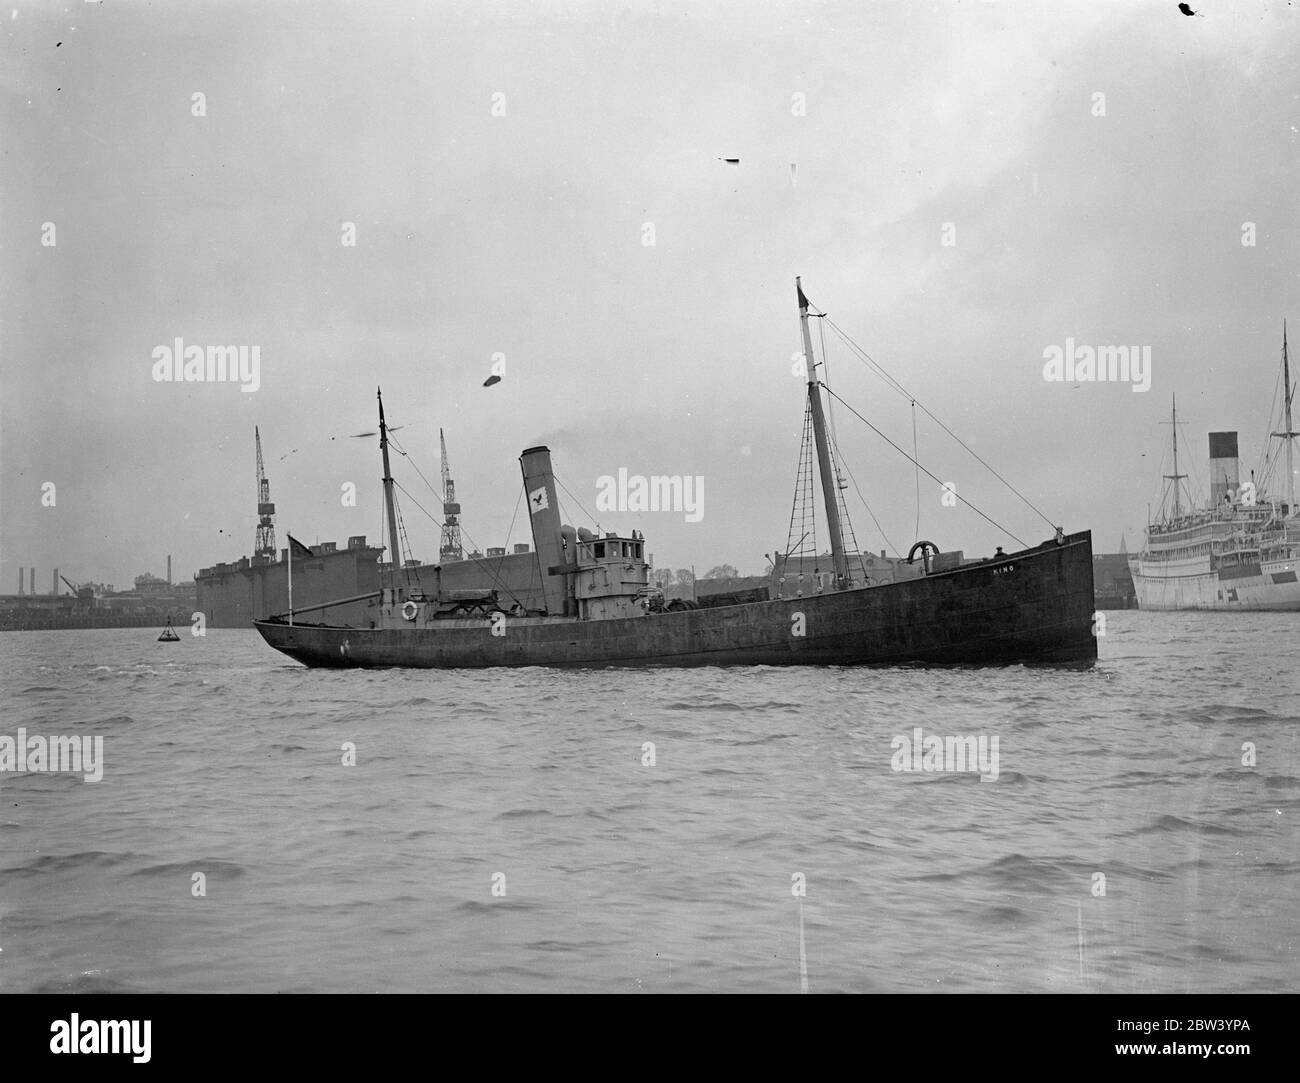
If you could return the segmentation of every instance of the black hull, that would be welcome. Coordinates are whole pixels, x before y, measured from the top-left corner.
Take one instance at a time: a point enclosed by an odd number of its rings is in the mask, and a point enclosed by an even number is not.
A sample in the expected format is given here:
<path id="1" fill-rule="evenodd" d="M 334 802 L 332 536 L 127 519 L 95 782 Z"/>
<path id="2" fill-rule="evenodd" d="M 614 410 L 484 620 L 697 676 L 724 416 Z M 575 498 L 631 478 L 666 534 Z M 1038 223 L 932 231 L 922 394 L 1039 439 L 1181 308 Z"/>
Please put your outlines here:
<path id="1" fill-rule="evenodd" d="M 763 665 L 976 665 L 1047 664 L 1092 665 L 1098 654 L 1092 623 L 1094 596 L 1090 531 L 997 559 L 909 581 L 820 595 L 604 621 L 516 618 L 504 622 L 505 635 L 493 636 L 488 620 L 447 620 L 430 627 L 380 629 L 287 623 L 281 618 L 253 622 L 269 645 L 307 666 L 444 668 Z"/>

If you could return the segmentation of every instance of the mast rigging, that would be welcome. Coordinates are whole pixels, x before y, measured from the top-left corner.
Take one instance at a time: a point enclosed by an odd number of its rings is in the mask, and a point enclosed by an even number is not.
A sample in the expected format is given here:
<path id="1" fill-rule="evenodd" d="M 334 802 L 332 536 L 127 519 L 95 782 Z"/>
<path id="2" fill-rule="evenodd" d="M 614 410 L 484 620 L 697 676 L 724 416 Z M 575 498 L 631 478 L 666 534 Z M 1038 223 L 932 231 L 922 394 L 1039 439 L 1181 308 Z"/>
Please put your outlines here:
<path id="1" fill-rule="evenodd" d="M 840 502 L 836 476 L 828 444 L 825 418 L 820 393 L 821 386 L 813 353 L 808 323 L 809 303 L 802 290 L 800 277 L 795 277 L 800 317 L 801 331 L 808 371 L 808 396 L 831 547 L 836 590 L 844 589 L 850 584 L 840 518 Z"/>
<path id="2" fill-rule="evenodd" d="M 1287 515 L 1294 517 L 1296 513 L 1294 479 L 1293 449 L 1295 437 L 1300 434 L 1294 431 L 1292 420 L 1292 403 L 1293 393 L 1290 380 L 1286 325 L 1284 319 L 1283 360 L 1284 388 L 1283 393 L 1284 421 L 1284 431 L 1271 433 L 1272 438 L 1285 439 L 1287 487 Z"/>
<path id="3" fill-rule="evenodd" d="M 1179 479 L 1186 479 L 1187 475 L 1179 473 L 1178 463 L 1177 421 L 1176 410 L 1176 393 L 1172 397 L 1172 408 L 1171 421 L 1167 423 L 1172 426 L 1173 442 L 1172 446 L 1173 456 L 1173 474 L 1162 476 L 1167 480 L 1173 480 L 1173 511 L 1172 518 L 1176 520 L 1181 517 L 1181 504 L 1179 492 Z"/>
<path id="4" fill-rule="evenodd" d="M 388 448 L 388 434 L 382 401 L 382 389 L 377 389 L 379 411 L 380 443 L 384 475 L 382 479 L 388 525 L 392 582 L 396 586 L 398 572 L 401 567 L 401 559 L 391 473 Z"/>

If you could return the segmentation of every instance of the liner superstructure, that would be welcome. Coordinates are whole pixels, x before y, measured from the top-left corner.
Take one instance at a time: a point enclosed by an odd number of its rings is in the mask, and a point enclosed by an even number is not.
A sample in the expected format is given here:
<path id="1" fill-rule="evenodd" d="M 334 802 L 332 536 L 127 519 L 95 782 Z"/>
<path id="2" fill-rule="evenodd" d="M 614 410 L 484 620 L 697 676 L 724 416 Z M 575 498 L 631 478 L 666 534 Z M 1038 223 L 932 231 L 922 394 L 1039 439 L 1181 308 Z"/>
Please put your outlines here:
<path id="1" fill-rule="evenodd" d="M 1284 440 L 1285 455 L 1278 457 L 1287 470 L 1282 493 L 1277 497 L 1257 490 L 1253 479 L 1243 483 L 1239 476 L 1237 435 L 1234 431 L 1209 433 L 1210 501 L 1206 508 L 1183 510 L 1179 483 L 1186 476 L 1178 472 L 1176 399 L 1173 408 L 1174 473 L 1164 476 L 1173 482 L 1169 510 L 1159 521 L 1148 525 L 1142 550 L 1130 557 L 1130 569 L 1140 609 L 1161 611 L 1184 610 L 1300 611 L 1300 523 L 1295 500 L 1293 442 L 1297 436 L 1292 423 L 1292 387 L 1285 327 L 1283 337 L 1283 427 L 1270 438 Z"/>

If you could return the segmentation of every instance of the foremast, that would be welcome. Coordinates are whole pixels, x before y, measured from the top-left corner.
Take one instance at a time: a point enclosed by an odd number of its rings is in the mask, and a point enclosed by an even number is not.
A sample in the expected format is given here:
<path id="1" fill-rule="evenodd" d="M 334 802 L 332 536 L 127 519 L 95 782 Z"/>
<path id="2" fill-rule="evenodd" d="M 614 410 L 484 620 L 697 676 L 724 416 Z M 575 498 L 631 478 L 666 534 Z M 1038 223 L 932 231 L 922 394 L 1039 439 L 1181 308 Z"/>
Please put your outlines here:
<path id="1" fill-rule="evenodd" d="M 849 577 L 840 518 L 837 481 L 831 457 L 821 396 L 821 385 L 813 353 L 809 328 L 809 303 L 802 290 L 800 277 L 795 277 L 804 352 L 808 374 L 808 394 L 825 508 L 830 537 L 836 589 L 844 589 L 849 586 Z"/>
<path id="2" fill-rule="evenodd" d="M 1293 445 L 1298 433 L 1294 431 L 1292 419 L 1292 393 L 1289 370 L 1289 359 L 1287 343 L 1286 323 L 1284 319 L 1283 354 L 1284 394 L 1284 431 L 1271 433 L 1272 438 L 1285 439 L 1287 488 L 1287 517 L 1296 517 L 1293 454 Z"/>
<path id="3" fill-rule="evenodd" d="M 382 389 L 377 390 L 379 413 L 380 445 L 382 455 L 383 475 L 382 479 L 389 535 L 391 568 L 391 586 L 396 589 L 398 572 L 401 567 L 401 561 L 392 478 L 389 459 L 387 430 L 382 400 Z"/>
<path id="4" fill-rule="evenodd" d="M 1173 394 L 1172 399 L 1171 421 L 1173 462 L 1173 473 L 1169 475 L 1164 475 L 1164 479 L 1173 481 L 1173 506 L 1172 519 L 1176 521 L 1181 517 L 1181 504 L 1179 492 L 1180 487 L 1179 482 L 1187 477 L 1187 475 L 1179 473 L 1178 462 L 1177 420 L 1176 409 L 1176 394 Z"/>

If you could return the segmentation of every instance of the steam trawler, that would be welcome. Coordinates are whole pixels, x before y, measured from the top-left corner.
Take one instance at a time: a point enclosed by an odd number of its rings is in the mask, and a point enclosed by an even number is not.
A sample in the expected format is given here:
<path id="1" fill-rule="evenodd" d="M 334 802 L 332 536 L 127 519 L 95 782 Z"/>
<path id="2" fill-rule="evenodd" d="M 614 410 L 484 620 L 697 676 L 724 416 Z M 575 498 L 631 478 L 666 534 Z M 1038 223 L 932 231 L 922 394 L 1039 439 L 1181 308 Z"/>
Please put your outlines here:
<path id="1" fill-rule="evenodd" d="M 1176 399 L 1173 403 L 1173 470 L 1158 520 L 1147 526 L 1143 548 L 1130 558 L 1130 570 L 1140 610 L 1300 610 L 1300 522 L 1295 503 L 1293 443 L 1297 435 L 1292 426 L 1292 388 L 1285 325 L 1283 329 L 1281 429 L 1268 435 L 1283 442 L 1284 456 L 1272 456 L 1259 481 L 1240 481 L 1237 432 L 1209 432 L 1210 503 L 1199 509 L 1183 497 L 1185 474 L 1179 474 Z M 1285 477 L 1281 500 L 1268 492 L 1278 462 L 1284 463 Z"/>
<path id="2" fill-rule="evenodd" d="M 379 433 L 389 545 L 388 584 L 374 597 L 365 626 L 302 622 L 301 610 L 253 622 L 269 646 L 308 666 L 453 668 L 755 665 L 1034 664 L 1092 665 L 1098 655 L 1092 624 L 1094 592 L 1090 531 L 1067 534 L 1060 528 L 1043 544 L 969 563 L 946 562 L 930 542 L 914 544 L 908 563 L 920 560 L 913 578 L 874 584 L 852 567 L 845 541 L 847 513 L 822 399 L 824 390 L 809 335 L 809 304 L 796 278 L 802 338 L 809 369 L 801 468 L 808 512 L 814 498 L 811 445 L 814 449 L 834 570 L 805 584 L 782 585 L 774 599 L 765 587 L 758 599 L 716 596 L 712 605 L 681 600 L 668 603 L 650 581 L 642 534 L 595 533 L 563 524 L 549 449 L 541 446 L 525 449 L 519 459 L 545 604 L 528 608 L 492 590 L 443 590 L 436 566 L 432 583 L 412 580 L 401 556 L 382 395 L 379 399 Z"/>

